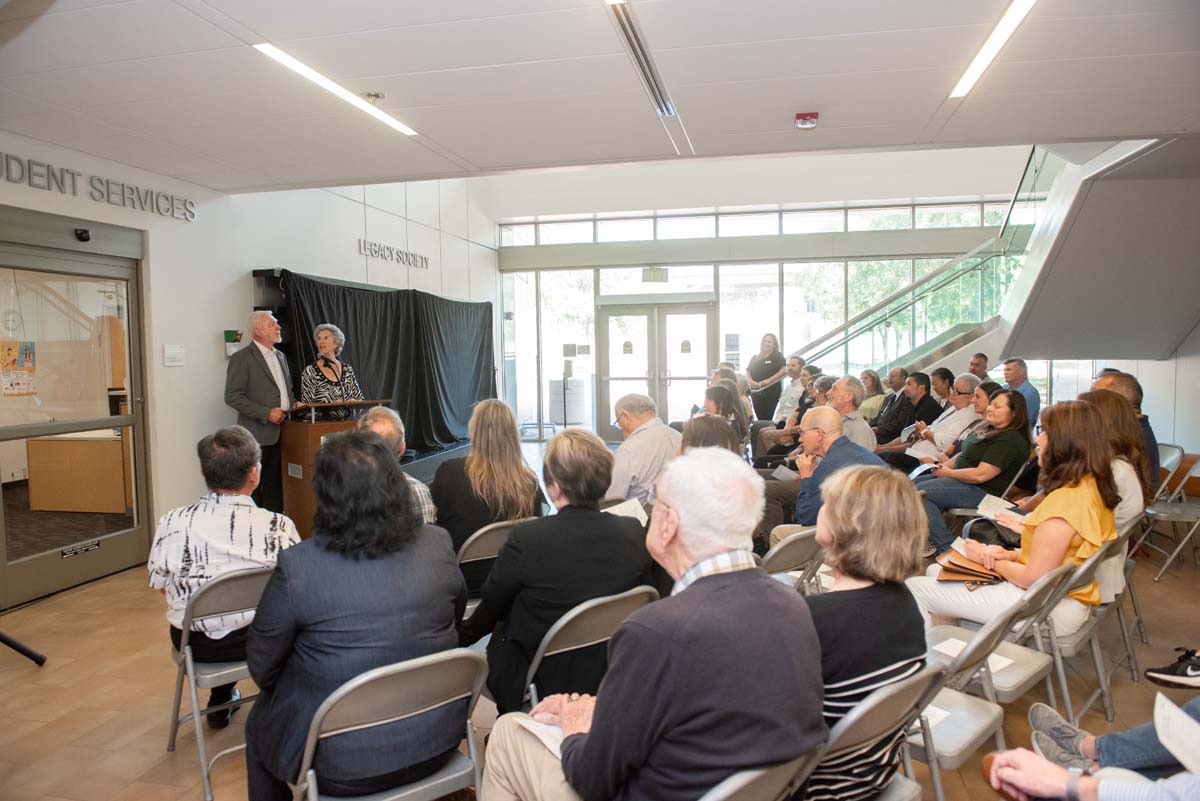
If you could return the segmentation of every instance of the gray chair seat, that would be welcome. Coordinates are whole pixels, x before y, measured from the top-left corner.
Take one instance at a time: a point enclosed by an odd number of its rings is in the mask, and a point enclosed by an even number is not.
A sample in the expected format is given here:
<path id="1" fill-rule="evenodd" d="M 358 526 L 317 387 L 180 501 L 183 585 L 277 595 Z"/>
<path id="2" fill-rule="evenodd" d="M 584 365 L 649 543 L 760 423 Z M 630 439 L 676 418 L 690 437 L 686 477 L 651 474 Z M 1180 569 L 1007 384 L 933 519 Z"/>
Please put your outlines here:
<path id="1" fill-rule="evenodd" d="M 415 785 L 405 786 L 369 795 L 355 797 L 353 801 L 434 801 L 452 793 L 474 782 L 474 766 L 469 757 L 461 752 L 456 752 L 449 762 L 438 771 Z M 343 797 L 318 794 L 319 801 L 344 801 Z"/>
<path id="2" fill-rule="evenodd" d="M 997 700 L 1002 703 L 1010 703 L 1025 695 L 1032 687 L 1049 675 L 1053 668 L 1053 661 L 1051 656 L 1040 651 L 1006 641 L 1000 643 L 992 653 L 1011 660 L 1011 664 L 991 673 Z M 947 665 L 953 660 L 950 656 L 933 650 L 932 646 L 950 639 L 957 639 L 967 643 L 976 632 L 959 626 L 941 625 L 927 631 L 927 641 L 930 647 L 927 658 L 930 663 Z M 979 694 L 983 691 L 981 684 L 977 678 L 969 685 L 972 693 Z"/>
<path id="3" fill-rule="evenodd" d="M 1154 520 L 1168 522 L 1193 522 L 1200 518 L 1200 501 L 1186 501 L 1182 502 L 1160 502 L 1152 504 L 1145 509 L 1145 514 Z"/>
<path id="4" fill-rule="evenodd" d="M 1003 722 L 1003 709 L 997 704 L 948 688 L 939 691 L 930 704 L 947 712 L 949 716 L 933 725 L 932 738 L 937 754 L 938 765 L 943 769 L 956 770 L 999 730 Z M 919 733 L 909 735 L 908 746 L 913 758 L 927 763 L 924 740 Z"/>
<path id="5" fill-rule="evenodd" d="M 238 661 L 236 662 L 206 663 L 194 663 L 195 669 L 194 675 L 196 686 L 200 688 L 210 688 L 251 678 L 246 661 Z"/>
<path id="6" fill-rule="evenodd" d="M 877 797 L 875 801 L 919 801 L 922 797 L 922 789 L 920 784 L 900 774 L 896 774 L 882 793 Z"/>
<path id="7" fill-rule="evenodd" d="M 1109 612 L 1111 605 L 1094 606 L 1088 617 L 1079 629 L 1068 635 L 1056 634 L 1057 644 L 1060 653 L 1065 657 L 1073 657 L 1082 652 L 1087 646 L 1095 630 Z"/>

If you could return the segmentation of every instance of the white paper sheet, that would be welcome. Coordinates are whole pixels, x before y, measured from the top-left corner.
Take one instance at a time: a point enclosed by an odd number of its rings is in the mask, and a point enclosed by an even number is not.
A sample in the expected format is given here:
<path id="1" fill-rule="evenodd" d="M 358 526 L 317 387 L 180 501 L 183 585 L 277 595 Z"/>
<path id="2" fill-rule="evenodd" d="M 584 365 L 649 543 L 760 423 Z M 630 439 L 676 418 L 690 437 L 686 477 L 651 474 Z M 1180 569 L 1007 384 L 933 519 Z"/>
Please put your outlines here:
<path id="1" fill-rule="evenodd" d="M 635 499 L 630 499 L 608 508 L 603 511 L 620 516 L 625 516 L 637 519 L 643 525 L 647 524 L 648 518 L 641 503 Z"/>
<path id="2" fill-rule="evenodd" d="M 932 649 L 953 658 L 958 656 L 968 643 L 953 637 L 935 644 Z M 990 671 L 994 674 L 1012 664 L 1013 660 L 1007 657 L 994 653 L 988 656 L 987 664 Z"/>
<path id="3" fill-rule="evenodd" d="M 564 738 L 561 727 L 540 723 L 528 717 L 517 717 L 516 722 L 531 733 L 557 758 L 561 759 L 561 745 Z"/>
<path id="4" fill-rule="evenodd" d="M 979 504 L 977 510 L 980 515 L 994 520 L 997 514 L 1002 512 L 1018 518 L 1024 518 L 1025 514 L 1019 510 L 1015 509 L 1011 503 L 989 493 Z"/>
<path id="5" fill-rule="evenodd" d="M 1156 733 L 1161 744 L 1176 757 L 1186 770 L 1192 773 L 1200 773 L 1200 722 L 1195 721 L 1161 693 L 1157 693 L 1155 703 L 1154 721 Z"/>
<path id="6" fill-rule="evenodd" d="M 780 464 L 772 473 L 772 478 L 781 481 L 790 481 L 794 482 L 799 481 L 801 477 L 799 473 Z"/>
<path id="7" fill-rule="evenodd" d="M 931 704 L 922 711 L 931 729 L 933 729 L 950 716 L 949 712 Z M 911 732 L 916 732 L 920 730 L 920 720 L 917 720 L 910 729 Z"/>

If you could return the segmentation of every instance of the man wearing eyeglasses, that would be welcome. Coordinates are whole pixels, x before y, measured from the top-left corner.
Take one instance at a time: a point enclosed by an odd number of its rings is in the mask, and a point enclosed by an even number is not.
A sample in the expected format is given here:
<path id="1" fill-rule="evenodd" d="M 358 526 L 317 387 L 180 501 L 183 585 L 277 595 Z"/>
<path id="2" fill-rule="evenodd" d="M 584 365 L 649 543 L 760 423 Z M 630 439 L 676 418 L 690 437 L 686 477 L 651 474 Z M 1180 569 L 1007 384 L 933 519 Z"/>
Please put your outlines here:
<path id="1" fill-rule="evenodd" d="M 665 467 L 678 453 L 682 436 L 679 432 L 664 424 L 658 416 L 655 402 L 648 395 L 630 394 L 619 398 L 614 407 L 615 416 L 614 425 L 622 431 L 624 442 L 616 451 L 611 484 L 604 498 L 636 499 L 643 503 L 649 491 Z"/>

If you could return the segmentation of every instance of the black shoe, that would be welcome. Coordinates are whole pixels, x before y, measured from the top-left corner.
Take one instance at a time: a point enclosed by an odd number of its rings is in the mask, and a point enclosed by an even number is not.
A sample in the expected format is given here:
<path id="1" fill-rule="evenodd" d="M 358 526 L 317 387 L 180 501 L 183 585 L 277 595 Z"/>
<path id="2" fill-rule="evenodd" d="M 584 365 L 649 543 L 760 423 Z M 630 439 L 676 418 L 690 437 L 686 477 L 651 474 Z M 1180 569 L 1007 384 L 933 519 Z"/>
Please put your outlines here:
<path id="1" fill-rule="evenodd" d="M 222 729 L 228 726 L 237 707 L 230 708 L 207 714 L 207 724 L 210 729 Z M 241 699 L 241 693 L 235 688 L 227 702 L 233 702 Z M 210 698 L 210 706 L 213 700 Z"/>
<path id="2" fill-rule="evenodd" d="M 1144 674 L 1149 681 L 1164 686 L 1176 688 L 1200 688 L 1200 657 L 1195 649 L 1176 648 L 1175 651 L 1183 654 L 1172 664 L 1164 667 L 1145 669 Z"/>

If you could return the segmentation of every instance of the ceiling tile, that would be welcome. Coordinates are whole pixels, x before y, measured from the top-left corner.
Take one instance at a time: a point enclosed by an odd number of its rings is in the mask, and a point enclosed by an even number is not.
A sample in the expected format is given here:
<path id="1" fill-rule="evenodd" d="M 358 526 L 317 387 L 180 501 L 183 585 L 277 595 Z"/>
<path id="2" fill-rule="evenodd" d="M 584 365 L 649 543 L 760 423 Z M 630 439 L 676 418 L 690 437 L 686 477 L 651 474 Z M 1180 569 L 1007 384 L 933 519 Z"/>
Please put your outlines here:
<path id="1" fill-rule="evenodd" d="M 734 134 L 721 134 L 709 135 L 703 132 L 689 133 L 698 156 L 706 157 L 811 151 L 834 151 L 858 148 L 869 148 L 892 146 L 897 142 L 912 143 L 920 131 L 920 126 L 878 125 L 840 128 L 820 128 L 809 131 L 770 131 Z"/>
<path id="2" fill-rule="evenodd" d="M 1022 93 L 1030 91 L 1072 91 L 1080 89 L 1117 88 L 1147 88 L 1190 80 L 1200 75 L 1200 51 L 1177 53 L 1039 61 L 997 62 L 984 75 L 971 93 L 973 97 Z"/>
<path id="3" fill-rule="evenodd" d="M 4 22 L 17 19 L 30 19 L 59 13 L 68 12 L 99 6 L 106 6 L 118 4 L 130 0 L 53 0 L 49 3 L 45 0 L 12 0 L 6 4 L 0 7 L 0 22 Z"/>
<path id="4" fill-rule="evenodd" d="M 997 57 L 997 62 L 1082 58 L 1196 50 L 1200 44 L 1200 8 L 1191 11 L 1159 14 L 1132 14 L 1072 19 L 1027 20 Z"/>

